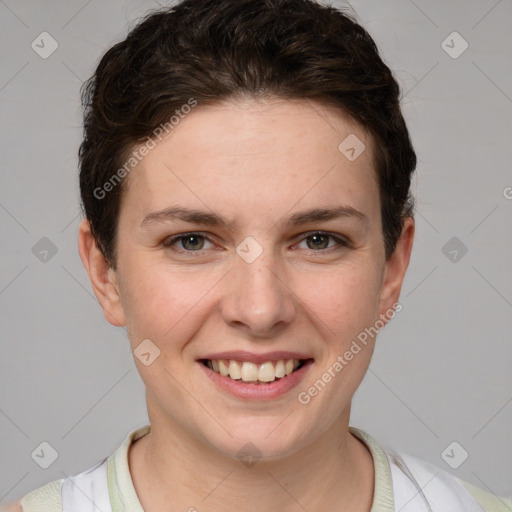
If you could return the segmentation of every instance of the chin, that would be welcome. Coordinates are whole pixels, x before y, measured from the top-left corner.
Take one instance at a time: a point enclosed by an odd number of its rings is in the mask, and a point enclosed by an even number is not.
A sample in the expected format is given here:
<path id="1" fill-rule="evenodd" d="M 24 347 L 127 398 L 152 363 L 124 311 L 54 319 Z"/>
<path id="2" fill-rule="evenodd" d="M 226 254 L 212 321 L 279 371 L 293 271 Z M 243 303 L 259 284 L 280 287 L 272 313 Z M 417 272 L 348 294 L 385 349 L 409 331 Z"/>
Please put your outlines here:
<path id="1" fill-rule="evenodd" d="M 295 435 L 291 423 L 287 423 L 285 414 L 283 417 L 247 418 L 240 422 L 233 422 L 231 428 L 225 427 L 232 434 L 232 438 L 224 430 L 222 439 L 209 439 L 209 444 L 228 457 L 241 460 L 247 457 L 254 460 L 276 461 L 285 459 L 297 451 L 303 443 L 304 431 Z"/>

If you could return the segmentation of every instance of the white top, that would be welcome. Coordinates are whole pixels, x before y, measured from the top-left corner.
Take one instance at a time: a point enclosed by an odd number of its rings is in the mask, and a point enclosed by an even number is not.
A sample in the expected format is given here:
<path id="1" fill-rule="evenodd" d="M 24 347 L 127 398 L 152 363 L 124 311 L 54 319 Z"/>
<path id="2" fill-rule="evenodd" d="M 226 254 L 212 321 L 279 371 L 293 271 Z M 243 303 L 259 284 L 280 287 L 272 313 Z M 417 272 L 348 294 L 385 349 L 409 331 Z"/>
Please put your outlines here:
<path id="1" fill-rule="evenodd" d="M 393 454 L 383 451 L 372 437 L 360 429 L 350 427 L 350 431 L 367 446 L 373 458 L 375 474 L 374 496 L 370 512 L 512 512 L 512 501 L 489 494 L 433 465 L 404 453 Z M 25 495 L 20 502 L 24 512 L 144 512 L 135 490 L 128 465 L 128 451 L 131 444 L 150 431 L 150 425 L 146 425 L 129 433 L 120 447 L 110 456 L 88 470 L 73 477 L 54 481 Z"/>

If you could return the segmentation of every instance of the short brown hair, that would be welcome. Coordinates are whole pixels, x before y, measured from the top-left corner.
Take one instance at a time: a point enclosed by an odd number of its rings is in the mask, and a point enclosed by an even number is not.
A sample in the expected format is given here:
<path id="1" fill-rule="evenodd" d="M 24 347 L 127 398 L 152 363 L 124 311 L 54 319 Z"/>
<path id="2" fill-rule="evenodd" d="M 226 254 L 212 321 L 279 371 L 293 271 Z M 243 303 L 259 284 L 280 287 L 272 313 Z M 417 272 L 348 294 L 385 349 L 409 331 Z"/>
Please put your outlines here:
<path id="1" fill-rule="evenodd" d="M 218 102 L 240 95 L 314 100 L 342 110 L 371 133 L 380 193 L 383 235 L 387 259 L 393 254 L 406 217 L 413 215 L 414 201 L 410 194 L 411 176 L 416 166 L 416 157 L 399 105 L 399 87 L 369 34 L 349 13 L 308 0 L 184 0 L 176 5 L 151 13 L 134 28 L 123 41 L 116 44 L 104 54 L 94 74 L 84 85 L 82 96 L 84 111 L 84 137 L 79 152 L 82 208 L 100 249 L 111 267 L 116 266 L 116 234 L 126 172 L 120 172 L 129 150 L 149 137 L 177 110 L 194 98 L 198 105 Z M 120 182 L 118 187 L 111 181 L 114 176 Z"/>

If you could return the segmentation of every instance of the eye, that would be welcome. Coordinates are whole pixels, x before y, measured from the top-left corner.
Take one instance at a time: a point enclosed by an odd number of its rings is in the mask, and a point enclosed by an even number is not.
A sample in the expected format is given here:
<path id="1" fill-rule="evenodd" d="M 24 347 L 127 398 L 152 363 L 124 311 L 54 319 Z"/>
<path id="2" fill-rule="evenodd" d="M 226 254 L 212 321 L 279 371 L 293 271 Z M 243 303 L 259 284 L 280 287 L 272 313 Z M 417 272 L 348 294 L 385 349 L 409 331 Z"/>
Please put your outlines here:
<path id="1" fill-rule="evenodd" d="M 198 233 L 186 233 L 167 238 L 163 243 L 163 247 L 172 247 L 178 252 L 198 252 L 205 248 L 204 246 L 206 241 L 209 241 L 207 237 Z M 174 248 L 179 242 L 182 248 Z"/>
<path id="2" fill-rule="evenodd" d="M 316 252 L 321 252 L 327 250 L 337 250 L 350 245 L 348 241 L 342 238 L 330 233 L 319 232 L 315 232 L 306 235 L 303 240 L 307 243 L 307 248 L 312 250 Z M 334 245 L 329 245 L 330 240 L 334 241 Z"/>
<path id="3" fill-rule="evenodd" d="M 174 251 L 180 253 L 199 253 L 202 251 L 216 246 L 206 236 L 200 233 L 190 232 L 169 237 L 163 241 L 162 245 L 166 248 L 170 248 Z M 335 251 L 350 246 L 350 242 L 342 237 L 330 233 L 320 232 L 310 232 L 300 241 L 308 246 L 305 248 L 318 253 Z M 204 246 L 208 243 L 212 244 L 209 248 Z M 300 248 L 300 243 L 296 246 Z"/>

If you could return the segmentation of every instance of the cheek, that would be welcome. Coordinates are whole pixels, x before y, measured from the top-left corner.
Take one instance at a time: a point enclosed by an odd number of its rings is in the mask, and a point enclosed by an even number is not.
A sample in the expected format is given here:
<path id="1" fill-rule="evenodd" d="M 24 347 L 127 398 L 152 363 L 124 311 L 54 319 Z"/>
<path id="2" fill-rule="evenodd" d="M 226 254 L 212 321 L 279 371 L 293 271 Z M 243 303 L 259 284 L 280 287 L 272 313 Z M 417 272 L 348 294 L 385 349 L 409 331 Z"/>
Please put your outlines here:
<path id="1" fill-rule="evenodd" d="M 193 328 L 195 318 L 201 314 L 202 307 L 207 301 L 208 292 L 213 289 L 221 276 L 216 276 L 212 273 L 179 271 L 169 268 L 164 265 L 151 265 L 135 259 L 125 266 L 127 279 L 124 280 L 125 285 L 121 291 L 126 316 L 126 320 L 132 343 L 136 344 L 139 339 L 149 338 L 161 343 L 169 339 L 180 339 L 180 335 Z"/>
<path id="2" fill-rule="evenodd" d="M 380 282 L 378 274 L 375 268 L 369 265 L 349 265 L 335 269 L 331 268 L 329 272 L 321 276 L 316 276 L 307 284 L 303 283 L 300 295 L 306 306 L 306 311 L 310 310 L 320 321 L 315 323 L 324 326 L 326 339 L 338 339 L 340 344 L 345 344 L 349 338 L 357 336 L 364 328 L 373 324 L 378 316 Z"/>

